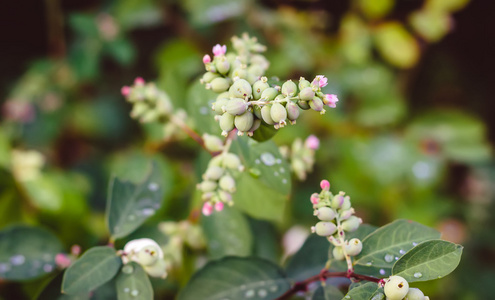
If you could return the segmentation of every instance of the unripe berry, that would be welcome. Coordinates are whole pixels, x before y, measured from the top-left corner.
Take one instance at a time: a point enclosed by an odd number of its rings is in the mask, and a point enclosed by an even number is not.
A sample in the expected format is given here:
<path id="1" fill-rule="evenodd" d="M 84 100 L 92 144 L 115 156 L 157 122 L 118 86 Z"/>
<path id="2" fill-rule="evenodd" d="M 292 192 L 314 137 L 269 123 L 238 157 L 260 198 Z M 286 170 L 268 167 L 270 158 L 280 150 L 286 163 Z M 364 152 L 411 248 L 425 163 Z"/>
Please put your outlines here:
<path id="1" fill-rule="evenodd" d="M 261 110 L 263 108 L 258 105 L 254 105 L 252 106 L 254 115 L 259 119 L 262 119 Z"/>
<path id="2" fill-rule="evenodd" d="M 335 209 L 337 209 L 341 208 L 344 201 L 344 196 L 340 194 L 338 194 L 333 197 L 331 201 L 331 207 Z"/>
<path id="3" fill-rule="evenodd" d="M 343 199 L 343 204 L 342 202 L 341 209 L 343 210 L 347 210 L 351 208 L 350 196 L 349 198 L 349 196 L 345 196 Z"/>
<path id="4" fill-rule="evenodd" d="M 308 102 L 309 101 L 305 101 L 300 100 L 296 102 L 298 103 L 297 104 L 301 109 L 306 110 L 307 110 L 311 108 Z"/>
<path id="5" fill-rule="evenodd" d="M 223 156 L 223 163 L 226 168 L 238 170 L 241 165 L 241 162 L 239 158 L 236 154 L 230 153 L 225 153 Z"/>
<path id="6" fill-rule="evenodd" d="M 296 95 L 297 91 L 297 87 L 295 83 L 291 80 L 287 80 L 289 81 L 284 82 L 283 86 L 282 84 L 281 93 L 286 97 L 291 97 Z"/>
<path id="7" fill-rule="evenodd" d="M 263 75 L 265 70 L 260 66 L 255 64 L 254 64 L 247 68 L 248 73 L 256 77 L 258 77 Z"/>
<path id="8" fill-rule="evenodd" d="M 228 132 L 234 129 L 234 118 L 236 117 L 228 113 L 224 113 L 220 118 L 219 123 L 220 127 L 223 131 Z"/>
<path id="9" fill-rule="evenodd" d="M 235 127 L 241 132 L 246 132 L 250 130 L 254 123 L 254 119 L 253 115 L 250 111 L 246 111 L 244 114 L 236 116 L 235 119 Z"/>
<path id="10" fill-rule="evenodd" d="M 252 126 L 249 130 L 249 132 L 253 133 L 253 132 L 259 128 L 261 124 L 261 120 L 256 118 L 255 118 Z"/>
<path id="11" fill-rule="evenodd" d="M 149 267 L 145 266 L 144 269 L 150 277 L 159 277 L 164 278 L 167 276 L 166 267 L 167 267 L 165 262 L 163 259 L 159 259 L 156 263 Z"/>
<path id="12" fill-rule="evenodd" d="M 352 232 L 358 229 L 359 226 L 362 222 L 363 221 L 359 218 L 355 216 L 351 216 L 351 217 L 343 222 L 342 223 L 342 228 L 343 230 L 348 232 Z"/>
<path id="13" fill-rule="evenodd" d="M 270 111 L 270 115 L 272 119 L 275 123 L 279 123 L 287 119 L 287 111 L 283 105 L 279 103 L 274 103 L 271 108 Z"/>
<path id="14" fill-rule="evenodd" d="M 220 56 L 222 57 L 216 57 L 215 60 L 215 65 L 218 72 L 224 75 L 228 73 L 230 69 L 230 64 L 225 56 Z"/>
<path id="15" fill-rule="evenodd" d="M 384 292 L 388 300 L 401 300 L 405 297 L 409 290 L 409 285 L 408 283 L 403 277 L 399 276 L 391 276 L 384 286 Z"/>
<path id="16" fill-rule="evenodd" d="M 233 69 L 231 76 L 233 78 L 237 77 L 241 79 L 246 79 L 248 77 L 248 73 L 246 68 L 240 67 Z"/>
<path id="17" fill-rule="evenodd" d="M 147 103 L 142 102 L 138 102 L 134 104 L 132 109 L 130 113 L 130 116 L 133 118 L 138 118 L 140 117 L 149 110 L 149 107 Z"/>
<path id="18" fill-rule="evenodd" d="M 261 114 L 263 121 L 267 123 L 269 125 L 271 125 L 275 124 L 275 123 L 271 116 L 271 105 L 264 105 L 261 110 Z"/>
<path id="19" fill-rule="evenodd" d="M 214 191 L 217 187 L 217 183 L 213 181 L 207 180 L 203 181 L 198 185 L 199 190 L 200 190 L 205 193 Z"/>
<path id="20" fill-rule="evenodd" d="M 266 77 L 264 77 L 254 83 L 253 86 L 253 98 L 257 100 L 260 99 L 262 93 L 265 89 L 269 88 L 269 85 L 266 80 Z"/>
<path id="21" fill-rule="evenodd" d="M 235 98 L 230 100 L 226 103 L 225 108 L 226 112 L 233 115 L 240 115 L 247 111 L 248 105 L 248 104 L 244 99 L 240 98 Z"/>
<path id="22" fill-rule="evenodd" d="M 236 98 L 240 98 L 244 99 L 247 97 L 251 97 L 252 93 L 252 88 L 250 83 L 244 79 L 237 79 L 232 85 L 229 90 L 231 97 Z"/>
<path id="23" fill-rule="evenodd" d="M 286 103 L 287 116 L 289 120 L 294 121 L 299 117 L 300 113 L 299 107 L 293 102 L 292 101 L 288 101 L 287 105 Z"/>
<path id="24" fill-rule="evenodd" d="M 229 99 L 225 98 L 216 98 L 218 99 L 214 102 L 212 107 L 216 114 L 221 115 L 225 112 L 224 109 L 229 101 Z"/>
<path id="25" fill-rule="evenodd" d="M 225 78 L 220 77 L 213 79 L 210 84 L 211 88 L 214 92 L 219 93 L 223 92 L 229 89 L 230 85 L 230 80 Z"/>
<path id="26" fill-rule="evenodd" d="M 346 252 L 349 256 L 355 256 L 359 254 L 362 250 L 363 244 L 362 246 L 362 242 L 358 239 L 356 238 L 354 238 L 346 242 L 345 248 Z"/>
<path id="27" fill-rule="evenodd" d="M 204 174 L 205 179 L 214 181 L 219 179 L 223 174 L 224 173 L 224 169 L 220 167 L 216 166 L 209 166 Z"/>
<path id="28" fill-rule="evenodd" d="M 319 222 L 315 225 L 314 229 L 316 234 L 322 236 L 328 236 L 332 235 L 336 232 L 337 228 L 335 224 L 331 222 Z"/>
<path id="29" fill-rule="evenodd" d="M 220 188 L 225 191 L 230 192 L 230 193 L 235 192 L 235 181 L 232 177 L 228 175 L 225 175 L 220 179 L 219 184 Z"/>
<path id="30" fill-rule="evenodd" d="M 416 288 L 409 288 L 409 290 L 404 299 L 405 300 L 425 300 L 425 298 L 424 294 L 420 289 Z"/>
<path id="31" fill-rule="evenodd" d="M 332 251 L 332 254 L 335 260 L 343 260 L 345 257 L 342 247 L 338 246 L 339 247 L 335 246 Z"/>
<path id="32" fill-rule="evenodd" d="M 311 83 L 303 77 L 301 77 L 298 84 L 299 90 L 303 90 L 304 88 L 312 86 L 311 85 Z"/>
<path id="33" fill-rule="evenodd" d="M 336 212 L 332 209 L 328 207 L 321 207 L 315 213 L 318 218 L 319 219 L 323 221 L 332 221 L 336 216 Z"/>
<path id="34" fill-rule="evenodd" d="M 205 83 L 210 83 L 213 79 L 221 77 L 217 74 L 212 72 L 206 72 L 202 77 L 202 81 Z"/>
<path id="35" fill-rule="evenodd" d="M 204 142 L 205 146 L 208 150 L 208 151 L 215 152 L 221 151 L 223 148 L 223 143 L 221 139 L 216 136 L 207 134 L 204 134 L 203 137 Z"/>
<path id="36" fill-rule="evenodd" d="M 305 88 L 301 90 L 299 94 L 299 98 L 303 101 L 309 101 L 313 99 L 315 95 L 315 93 L 312 89 L 312 88 L 308 86 L 308 87 Z"/>
<path id="37" fill-rule="evenodd" d="M 311 100 L 307 102 L 309 103 L 309 104 L 312 109 L 319 112 L 320 111 L 322 111 L 324 106 L 322 99 L 316 96 Z"/>
<path id="38" fill-rule="evenodd" d="M 152 245 L 150 245 L 141 249 L 136 255 L 137 262 L 143 266 L 150 266 L 154 264 L 158 261 L 159 257 L 158 256 L 159 251 L 156 246 Z"/>
<path id="39" fill-rule="evenodd" d="M 265 100 L 271 101 L 272 100 L 279 94 L 279 91 L 277 89 L 273 88 L 269 87 L 271 88 L 266 88 L 261 94 L 261 95 L 260 99 Z"/>

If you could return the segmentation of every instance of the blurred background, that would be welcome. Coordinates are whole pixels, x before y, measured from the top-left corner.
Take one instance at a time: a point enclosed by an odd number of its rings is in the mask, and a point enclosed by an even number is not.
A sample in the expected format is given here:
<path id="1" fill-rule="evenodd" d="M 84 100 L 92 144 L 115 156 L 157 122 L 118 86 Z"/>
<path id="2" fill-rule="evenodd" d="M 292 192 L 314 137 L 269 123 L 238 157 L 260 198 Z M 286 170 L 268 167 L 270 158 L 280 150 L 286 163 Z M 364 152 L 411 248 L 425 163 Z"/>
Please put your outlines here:
<path id="1" fill-rule="evenodd" d="M 140 177 L 146 157 L 158 158 L 168 182 L 165 208 L 154 220 L 181 220 L 188 217 L 195 183 L 190 180 L 197 172 L 200 147 L 181 136 L 164 137 L 161 130 L 152 125 L 143 126 L 129 117 L 130 106 L 120 94 L 120 88 L 140 76 L 167 91 L 176 107 L 184 108 L 192 117 L 199 115 L 187 88 L 205 71 L 200 58 L 218 43 L 230 45 L 230 37 L 247 32 L 269 47 L 266 55 L 271 64 L 268 73 L 284 80 L 323 74 L 330 79 L 325 91 L 339 95 L 337 108 L 321 116 L 308 112 L 293 126 L 283 129 L 274 138 L 278 145 L 289 144 L 296 138 L 316 134 L 321 140 L 314 170 L 305 182 L 293 181 L 291 208 L 283 222 L 274 226 L 275 252 L 281 252 L 281 235 L 293 225 L 311 226 L 314 221 L 307 199 L 322 178 L 329 178 L 333 191 L 344 190 L 350 195 L 357 212 L 368 224 L 383 225 L 397 218 L 408 218 L 441 230 L 444 239 L 463 244 L 465 249 L 460 267 L 447 278 L 418 286 L 433 299 L 491 299 L 493 290 L 488 288 L 495 280 L 495 220 L 494 216 L 495 168 L 492 149 L 495 133 L 493 86 L 495 82 L 495 28 L 489 1 L 449 0 L 349 0 L 345 1 L 169 0 L 71 0 L 5 1 L 0 12 L 0 90 L 1 112 L 0 145 L 0 228 L 19 222 L 44 225 L 56 233 L 68 249 L 75 243 L 87 248 L 105 240 L 107 235 L 103 219 L 107 185 L 112 172 L 134 179 Z M 22 299 L 32 297 L 47 280 L 19 283 L 0 282 L 0 299 Z M 170 295 L 190 277 L 185 271 L 166 287 L 163 295 Z"/>

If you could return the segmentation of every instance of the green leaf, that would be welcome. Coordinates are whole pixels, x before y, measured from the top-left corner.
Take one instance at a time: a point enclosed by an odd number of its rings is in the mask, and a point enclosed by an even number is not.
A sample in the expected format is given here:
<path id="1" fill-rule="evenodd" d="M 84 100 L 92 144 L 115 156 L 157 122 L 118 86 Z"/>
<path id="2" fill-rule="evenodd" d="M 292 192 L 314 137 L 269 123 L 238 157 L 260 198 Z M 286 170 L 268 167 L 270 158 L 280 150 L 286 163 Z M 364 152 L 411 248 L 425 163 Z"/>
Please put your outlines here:
<path id="1" fill-rule="evenodd" d="M 246 256 L 250 255 L 252 253 L 253 239 L 248 221 L 244 215 L 235 208 L 226 207 L 222 212 L 202 217 L 201 222 L 207 242 L 209 255 L 213 260 L 227 255 Z"/>
<path id="2" fill-rule="evenodd" d="M 118 300 L 138 299 L 145 300 L 153 300 L 153 289 L 150 281 L 148 276 L 142 267 L 138 263 L 132 262 L 122 267 L 121 271 L 116 278 L 116 284 L 117 294 Z"/>
<path id="3" fill-rule="evenodd" d="M 188 90 L 186 97 L 187 101 L 186 103 L 188 114 L 194 122 L 194 127 L 198 132 L 202 134 L 204 133 L 220 135 L 221 131 L 218 122 L 214 121 L 215 114 L 211 108 L 212 103 L 216 100 L 217 95 L 210 90 L 206 90 L 203 84 L 201 84 L 198 79 Z"/>
<path id="4" fill-rule="evenodd" d="M 404 277 L 408 282 L 425 281 L 440 278 L 449 274 L 458 266 L 462 254 L 463 246 L 446 241 L 440 240 L 431 240 L 419 244 L 404 255 L 395 263 L 392 270 L 392 274 Z"/>
<path id="5" fill-rule="evenodd" d="M 239 299 L 274 299 L 280 296 L 290 288 L 290 283 L 285 277 L 281 270 L 275 265 L 265 260 L 253 257 L 249 258 L 227 257 L 220 260 L 210 262 L 202 269 L 194 275 L 178 296 L 178 300 L 195 300 L 199 299 L 206 300 Z"/>
<path id="6" fill-rule="evenodd" d="M 63 251 L 61 243 L 57 237 L 50 232 L 42 228 L 23 225 L 17 225 L 6 228 L 0 232 L 0 279 L 15 280 L 24 280 L 36 278 L 52 272 L 55 268 L 55 255 Z"/>
<path id="7" fill-rule="evenodd" d="M 161 184 L 163 182 L 162 175 L 155 163 L 153 163 L 151 171 L 141 183 L 137 184 L 126 181 L 122 181 L 115 177 L 110 184 L 107 205 L 107 224 L 110 232 L 113 238 L 119 238 L 124 237 L 132 232 L 142 224 L 147 219 L 154 214 L 161 206 L 164 194 Z"/>
<path id="8" fill-rule="evenodd" d="M 380 300 L 385 298 L 381 288 L 379 288 L 378 284 L 373 282 L 366 282 L 368 283 L 358 285 L 350 290 L 343 299 L 362 300 Z"/>
<path id="9" fill-rule="evenodd" d="M 36 298 L 38 300 L 89 300 L 90 298 L 89 293 L 83 293 L 79 295 L 69 295 L 61 293 L 61 287 L 64 273 L 60 272 L 58 275 L 47 284 Z"/>
<path id="10" fill-rule="evenodd" d="M 253 217 L 262 219 L 280 221 L 283 217 L 291 188 L 290 167 L 280 153 L 278 148 L 273 141 L 268 141 L 261 143 L 255 141 L 244 136 L 236 139 L 232 144 L 231 151 L 239 156 L 246 169 L 237 180 L 238 184 L 236 193 L 234 195 L 234 200 L 236 207 Z"/>
<path id="11" fill-rule="evenodd" d="M 326 286 L 321 286 L 317 288 L 312 297 L 312 300 L 341 300 L 344 296 L 340 290 L 336 287 L 332 285 L 328 284 L 324 285 Z"/>
<path id="12" fill-rule="evenodd" d="M 289 261 L 286 267 L 286 272 L 288 277 L 296 281 L 300 281 L 317 274 L 324 268 L 328 258 L 328 249 L 330 244 L 326 238 L 314 234 L 310 234 L 303 245 Z"/>
<path id="13" fill-rule="evenodd" d="M 420 52 L 419 46 L 414 38 L 404 27 L 400 22 L 385 22 L 375 28 L 374 35 L 375 43 L 378 50 L 387 61 L 393 65 L 403 68 L 409 68 L 416 64 L 419 58 Z"/>
<path id="14" fill-rule="evenodd" d="M 369 235 L 362 241 L 363 245 L 363 250 L 355 259 L 356 272 L 381 277 L 385 277 L 390 275 L 393 264 L 405 253 L 421 242 L 433 239 L 439 239 L 440 233 L 434 229 L 409 220 L 397 220 L 378 229 Z"/>
<path id="15" fill-rule="evenodd" d="M 103 46 L 103 50 L 107 53 L 116 61 L 121 64 L 125 66 L 131 64 L 134 60 L 136 56 L 136 50 L 134 46 L 128 39 L 122 38 L 118 38 L 108 42 Z"/>
<path id="16" fill-rule="evenodd" d="M 94 247 L 85 252 L 81 257 L 68 268 L 65 272 L 62 284 L 62 292 L 66 294 L 79 294 L 91 291 L 102 285 L 113 278 L 117 273 L 122 265 L 122 261 L 113 248 L 102 246 Z"/>

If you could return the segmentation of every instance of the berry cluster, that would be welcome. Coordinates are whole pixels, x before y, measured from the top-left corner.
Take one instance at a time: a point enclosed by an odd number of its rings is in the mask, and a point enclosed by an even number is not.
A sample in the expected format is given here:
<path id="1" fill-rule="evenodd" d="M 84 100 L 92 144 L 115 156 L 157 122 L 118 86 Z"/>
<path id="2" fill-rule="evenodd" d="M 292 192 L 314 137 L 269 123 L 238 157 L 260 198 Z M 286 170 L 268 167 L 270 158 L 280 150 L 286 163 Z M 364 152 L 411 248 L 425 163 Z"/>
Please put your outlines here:
<path id="1" fill-rule="evenodd" d="M 320 89 L 327 85 L 327 78 L 319 74 L 311 83 L 302 77 L 297 84 L 291 80 L 284 82 L 281 86 L 268 84 L 268 78 L 263 76 L 268 66 L 266 58 L 259 53 L 266 49 L 253 38 L 245 35 L 241 38 L 233 37 L 233 44 L 236 54 L 227 53 L 227 48 L 218 44 L 213 47 L 214 60 L 208 55 L 203 56 L 206 71 L 201 80 L 205 87 L 219 94 L 211 107 L 216 113 L 223 136 L 237 128 L 239 136 L 245 134 L 251 136 L 261 125 L 272 126 L 277 129 L 283 127 L 289 123 L 294 124 L 299 117 L 301 109 L 305 110 L 312 109 L 321 113 L 325 113 L 324 104 L 334 108 L 338 100 L 336 95 L 323 93 Z"/>
<path id="2" fill-rule="evenodd" d="M 174 267 L 179 268 L 183 265 L 184 249 L 186 246 L 193 250 L 203 250 L 206 246 L 206 242 L 203 231 L 200 225 L 187 220 L 183 220 L 178 222 L 172 221 L 161 222 L 158 226 L 158 230 L 167 236 L 168 240 L 167 244 L 162 247 L 162 249 L 167 260 L 170 265 L 170 270 Z"/>
<path id="3" fill-rule="evenodd" d="M 233 205 L 232 196 L 236 189 L 236 182 L 234 178 L 238 172 L 242 172 L 244 168 L 239 157 L 233 153 L 229 153 L 230 139 L 228 144 L 224 145 L 218 137 L 205 134 L 203 138 L 205 142 L 205 147 L 211 152 L 223 151 L 211 159 L 205 172 L 202 177 L 203 181 L 196 186 L 202 193 L 202 199 L 204 202 L 202 210 L 203 214 L 207 216 L 211 215 L 214 209 L 217 211 L 223 211 L 224 204 Z"/>
<path id="4" fill-rule="evenodd" d="M 299 180 L 305 180 L 308 172 L 312 171 L 315 160 L 315 152 L 319 147 L 319 140 L 315 135 L 310 135 L 304 142 L 299 138 L 295 139 L 290 149 L 288 146 L 280 146 L 280 152 L 283 157 L 289 160 L 291 165 L 291 169 Z"/>
<path id="5" fill-rule="evenodd" d="M 125 245 L 121 255 L 123 263 L 126 264 L 131 261 L 138 262 L 148 274 L 153 277 L 157 277 L 166 278 L 167 274 L 166 270 L 168 266 L 164 259 L 164 254 L 161 248 L 154 240 L 146 238 L 131 240 Z"/>
<path id="6" fill-rule="evenodd" d="M 416 288 L 409 288 L 409 284 L 403 277 L 395 275 L 396 276 L 390 276 L 386 281 L 384 288 L 384 292 L 387 300 L 429 300 L 429 297 L 424 295 L 420 289 Z"/>
<path id="7" fill-rule="evenodd" d="M 360 240 L 356 238 L 349 240 L 345 240 L 345 232 L 351 232 L 356 231 L 363 220 L 353 215 L 355 211 L 351 206 L 350 197 L 346 196 L 344 192 L 334 195 L 330 192 L 330 183 L 326 180 L 322 180 L 320 184 L 322 190 L 319 194 L 315 193 L 311 195 L 310 199 L 314 209 L 314 214 L 321 221 L 312 227 L 312 231 L 321 236 L 325 236 L 334 247 L 332 254 L 335 260 L 347 260 L 349 270 L 353 269 L 350 257 L 358 255 L 362 249 L 362 244 Z"/>

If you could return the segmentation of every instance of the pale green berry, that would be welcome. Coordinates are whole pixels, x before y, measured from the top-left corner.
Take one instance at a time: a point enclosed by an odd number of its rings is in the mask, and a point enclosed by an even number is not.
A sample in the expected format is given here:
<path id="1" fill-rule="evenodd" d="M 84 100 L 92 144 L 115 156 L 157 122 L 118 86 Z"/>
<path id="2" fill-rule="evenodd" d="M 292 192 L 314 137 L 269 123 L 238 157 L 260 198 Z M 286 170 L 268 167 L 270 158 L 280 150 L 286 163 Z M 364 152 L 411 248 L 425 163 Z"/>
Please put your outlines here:
<path id="1" fill-rule="evenodd" d="M 301 77 L 298 84 L 299 90 L 303 90 L 304 88 L 312 86 L 311 85 L 311 83 L 303 77 Z"/>
<path id="2" fill-rule="evenodd" d="M 219 185 L 222 190 L 232 193 L 235 192 L 236 186 L 235 180 L 229 175 L 224 175 L 224 176 L 220 178 Z"/>
<path id="3" fill-rule="evenodd" d="M 253 98 L 257 100 L 261 98 L 262 93 L 265 89 L 269 88 L 269 85 L 266 80 L 266 77 L 263 78 L 257 81 L 253 84 Z"/>
<path id="4" fill-rule="evenodd" d="M 254 75 L 252 76 L 258 77 L 263 75 L 265 71 L 260 65 L 254 64 L 247 68 L 248 73 Z"/>
<path id="5" fill-rule="evenodd" d="M 358 229 L 359 226 L 362 222 L 363 221 L 359 218 L 355 216 L 351 216 L 351 217 L 343 222 L 342 223 L 342 229 L 348 232 L 353 232 Z"/>
<path id="6" fill-rule="evenodd" d="M 223 154 L 223 165 L 227 168 L 237 170 L 241 166 L 241 162 L 239 158 L 236 154 L 230 153 L 227 153 Z"/>
<path id="7" fill-rule="evenodd" d="M 147 103 L 142 102 L 138 102 L 134 104 L 132 110 L 130 114 L 132 118 L 138 118 L 140 117 L 150 109 L 150 108 Z"/>
<path id="8" fill-rule="evenodd" d="M 292 101 L 288 101 L 288 102 L 286 105 L 287 114 L 287 118 L 292 121 L 294 121 L 299 117 L 300 113 L 299 107 L 293 102 Z"/>
<path id="9" fill-rule="evenodd" d="M 216 57 L 215 61 L 215 65 L 218 72 L 225 75 L 226 74 L 229 72 L 230 68 L 230 64 L 226 57 L 224 56 L 220 56 L 222 57 Z"/>
<path id="10" fill-rule="evenodd" d="M 143 266 L 150 266 L 156 263 L 159 258 L 159 251 L 156 246 L 152 245 L 148 245 L 148 246 L 143 247 L 136 255 L 137 262 Z"/>
<path id="11" fill-rule="evenodd" d="M 252 106 L 254 115 L 259 119 L 262 119 L 261 109 L 263 108 L 258 105 L 254 105 Z"/>
<path id="12" fill-rule="evenodd" d="M 228 90 L 230 86 L 230 80 L 225 78 L 220 77 L 213 79 L 210 84 L 211 88 L 214 92 L 219 93 L 224 92 Z"/>
<path id="13" fill-rule="evenodd" d="M 208 164 L 208 167 L 213 166 L 222 166 L 224 163 L 223 157 L 222 155 L 218 155 L 214 157 L 213 157 Z"/>
<path id="14" fill-rule="evenodd" d="M 228 113 L 224 113 L 220 118 L 219 123 L 221 129 L 226 132 L 229 132 L 234 129 L 234 122 L 235 116 L 232 115 Z"/>
<path id="15" fill-rule="evenodd" d="M 279 95 L 279 91 L 277 89 L 270 87 L 268 88 L 266 88 L 261 94 L 261 95 L 260 99 L 263 100 L 271 101 L 272 100 L 278 95 Z"/>
<path id="16" fill-rule="evenodd" d="M 249 72 L 248 73 L 246 80 L 252 85 L 259 79 L 259 76 L 257 76 Z"/>
<path id="17" fill-rule="evenodd" d="M 331 207 L 335 209 L 339 209 L 341 208 L 344 201 L 344 196 L 340 194 L 336 195 L 331 199 Z"/>
<path id="18" fill-rule="evenodd" d="M 349 196 L 345 196 L 344 199 L 343 204 L 342 202 L 341 209 L 343 210 L 347 210 L 351 208 L 350 196 L 349 198 Z"/>
<path id="19" fill-rule="evenodd" d="M 334 220 L 336 216 L 336 212 L 332 209 L 328 207 L 322 207 L 317 210 L 316 210 L 315 214 L 318 218 L 319 219 L 323 221 L 330 221 Z"/>
<path id="20" fill-rule="evenodd" d="M 224 173 L 224 169 L 218 166 L 209 166 L 204 174 L 205 179 L 215 181 L 219 179 Z"/>
<path id="21" fill-rule="evenodd" d="M 232 85 L 229 90 L 231 97 L 236 98 L 240 98 L 244 99 L 247 97 L 251 97 L 252 93 L 252 89 L 251 85 L 247 80 L 243 79 L 237 79 Z"/>
<path id="22" fill-rule="evenodd" d="M 303 101 L 309 101 L 313 99 L 315 95 L 315 92 L 313 91 L 311 87 L 307 87 L 303 89 L 302 89 L 299 94 L 299 98 Z"/>
<path id="23" fill-rule="evenodd" d="M 405 297 L 409 290 L 409 285 L 408 283 L 403 277 L 395 275 L 396 276 L 391 276 L 384 286 L 384 293 L 388 300 L 401 300 Z"/>
<path id="24" fill-rule="evenodd" d="M 236 116 L 234 121 L 235 123 L 235 127 L 241 132 L 246 132 L 250 130 L 254 123 L 254 114 L 249 111 L 244 112 L 246 113 Z"/>
<path id="25" fill-rule="evenodd" d="M 317 223 L 314 228 L 317 235 L 324 236 L 328 236 L 332 235 L 336 232 L 337 228 L 335 224 L 331 222 L 323 222 L 323 221 Z"/>
<path id="26" fill-rule="evenodd" d="M 226 112 L 231 114 L 234 115 L 240 115 L 247 111 L 248 106 L 248 102 L 243 99 L 239 98 L 235 98 L 230 100 L 229 100 L 225 106 L 225 108 Z"/>
<path id="27" fill-rule="evenodd" d="M 167 266 L 164 260 L 163 259 L 159 259 L 156 263 L 151 266 L 144 266 L 144 269 L 149 276 L 153 277 L 157 277 L 164 278 L 167 276 L 167 272 L 166 270 Z"/>
<path id="28" fill-rule="evenodd" d="M 219 98 L 221 99 L 216 98 L 218 99 L 214 102 L 212 107 L 216 114 L 219 115 L 221 115 L 226 111 L 224 110 L 227 104 L 230 100 L 226 98 Z"/>
<path id="29" fill-rule="evenodd" d="M 285 81 L 281 88 L 281 93 L 286 97 L 292 97 L 296 95 L 297 91 L 297 85 L 291 80 Z"/>
<path id="30" fill-rule="evenodd" d="M 271 108 L 270 111 L 270 115 L 272 119 L 275 123 L 279 123 L 287 119 L 287 111 L 283 105 L 279 103 L 274 103 Z"/>
<path id="31" fill-rule="evenodd" d="M 322 99 L 316 96 L 311 100 L 307 102 L 309 103 L 309 104 L 312 109 L 319 112 L 320 111 L 322 111 L 324 106 Z"/>
<path id="32" fill-rule="evenodd" d="M 425 296 L 423 292 L 420 289 L 416 288 L 409 288 L 409 290 L 404 299 L 405 300 L 425 300 Z"/>
<path id="33" fill-rule="evenodd" d="M 343 251 L 342 247 L 338 246 L 337 248 L 337 246 L 333 248 L 332 253 L 333 256 L 335 260 L 344 260 L 345 256 L 345 255 Z"/>
<path id="34" fill-rule="evenodd" d="M 146 111 L 140 118 L 139 121 L 143 123 L 148 123 L 153 122 L 159 119 L 161 115 L 161 113 L 157 110 Z"/>
<path id="35" fill-rule="evenodd" d="M 230 93 L 227 91 L 225 91 L 225 92 L 218 94 L 216 99 L 219 100 L 217 99 L 223 98 L 230 99 Z"/>
<path id="36" fill-rule="evenodd" d="M 217 187 L 217 183 L 213 181 L 207 180 L 203 181 L 198 185 L 199 190 L 200 190 L 205 193 L 214 191 Z"/>
<path id="37" fill-rule="evenodd" d="M 211 152 L 217 152 L 222 150 L 224 146 L 222 140 L 216 136 L 207 134 L 204 134 L 203 137 L 205 147 Z"/>
<path id="38" fill-rule="evenodd" d="M 206 72 L 202 77 L 202 81 L 205 83 L 210 83 L 213 79 L 221 77 L 217 74 L 212 72 Z"/>
<path id="39" fill-rule="evenodd" d="M 247 69 L 241 66 L 241 67 L 236 68 L 232 71 L 231 76 L 231 78 L 235 78 L 237 77 L 241 79 L 245 79 L 249 76 L 248 75 Z"/>
<path id="40" fill-rule="evenodd" d="M 311 108 L 308 102 L 309 101 L 305 101 L 300 100 L 296 102 L 298 103 L 297 104 L 301 109 L 306 110 L 307 110 Z"/>
<path id="41" fill-rule="evenodd" d="M 249 133 L 250 131 L 251 133 L 258 129 L 259 128 L 261 124 L 261 120 L 256 118 L 255 117 L 253 124 L 253 126 L 249 129 Z"/>
<path id="42" fill-rule="evenodd" d="M 359 239 L 355 238 L 354 238 L 346 242 L 345 247 L 346 253 L 350 256 L 355 256 L 361 253 L 362 249 L 363 246 L 361 241 Z"/>
<path id="43" fill-rule="evenodd" d="M 271 125 L 275 124 L 275 121 L 272 119 L 271 114 L 271 105 L 266 105 L 262 107 L 261 112 L 262 120 L 269 125 Z"/>

